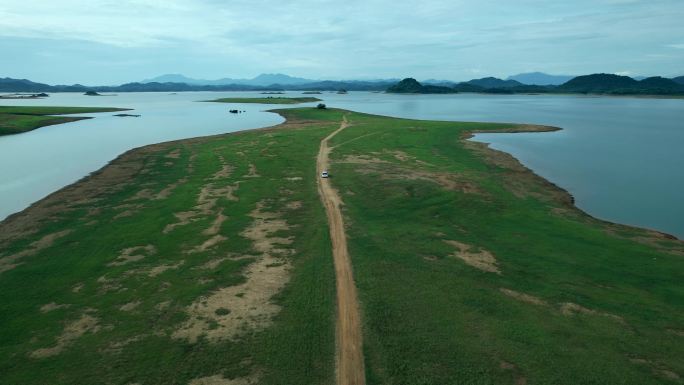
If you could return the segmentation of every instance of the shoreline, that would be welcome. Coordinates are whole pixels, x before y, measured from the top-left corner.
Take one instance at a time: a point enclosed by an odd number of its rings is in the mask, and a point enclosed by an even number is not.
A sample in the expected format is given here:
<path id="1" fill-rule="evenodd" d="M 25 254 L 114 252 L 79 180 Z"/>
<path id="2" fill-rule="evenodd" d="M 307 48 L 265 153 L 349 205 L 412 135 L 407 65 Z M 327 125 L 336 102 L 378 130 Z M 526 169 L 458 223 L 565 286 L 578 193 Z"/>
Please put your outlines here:
<path id="1" fill-rule="evenodd" d="M 558 200 L 570 209 L 588 219 L 596 221 L 608 226 L 623 230 L 632 230 L 645 231 L 658 238 L 683 242 L 684 240 L 676 236 L 660 230 L 634 225 L 615 222 L 597 217 L 575 205 L 575 197 L 567 190 L 553 182 L 539 175 L 533 170 L 525 165 L 518 159 L 510 153 L 492 148 L 490 147 L 490 143 L 481 142 L 473 140 L 474 135 L 482 133 L 486 134 L 509 133 L 533 133 L 556 132 L 564 129 L 552 126 L 536 125 L 520 125 L 527 128 L 518 128 L 498 130 L 475 130 L 464 134 L 461 139 L 477 151 L 481 151 L 491 159 L 497 157 L 515 168 L 519 168 L 524 169 L 527 174 L 539 181 L 549 189 L 558 193 L 565 198 Z"/>
<path id="2" fill-rule="evenodd" d="M 106 182 L 119 181 L 116 168 L 124 168 L 127 163 L 132 162 L 143 156 L 177 144 L 189 144 L 213 139 L 218 137 L 239 135 L 244 133 L 275 130 L 279 129 L 284 126 L 298 122 L 289 121 L 282 115 L 287 120 L 277 125 L 250 129 L 233 132 L 161 142 L 132 148 L 120 154 L 103 166 L 93 171 L 74 182 L 64 186 L 48 194 L 20 211 L 11 214 L 0 221 L 0 229 L 4 229 L 0 234 L 0 245 L 12 239 L 12 235 L 18 232 L 24 235 L 31 233 L 30 228 L 34 226 L 35 222 L 41 219 L 32 217 L 37 210 L 36 217 L 45 216 L 49 219 L 51 214 L 61 209 L 59 203 L 66 200 L 83 198 L 87 201 L 90 197 L 81 195 L 82 190 L 88 190 L 89 184 L 99 183 L 99 178 L 104 178 Z M 108 183 L 113 186 L 116 183 Z M 105 175 L 109 173 L 114 175 Z M 121 177 L 122 181 L 126 179 Z"/>
<path id="3" fill-rule="evenodd" d="M 188 138 L 157 143 L 129 149 L 110 161 L 105 165 L 74 182 L 54 191 L 20 211 L 11 214 L 0 221 L 0 226 L 3 230 L 0 236 L 0 244 L 12 238 L 11 234 L 18 231 L 26 234 L 27 229 L 33 226 L 34 221 L 40 221 L 41 216 L 49 218 L 53 207 L 59 209 L 59 203 L 69 197 L 70 193 L 88 189 L 89 185 L 104 182 L 116 182 L 122 175 L 116 175 L 116 168 L 124 168 L 125 164 L 154 151 L 177 144 L 188 144 L 220 137 L 238 135 L 251 132 L 275 130 L 300 123 L 287 117 L 286 110 L 278 109 L 265 111 L 280 115 L 285 121 L 277 125 L 206 136 Z M 569 209 L 586 219 L 596 221 L 618 230 L 631 230 L 644 231 L 659 239 L 683 242 L 680 238 L 662 231 L 644 227 L 614 222 L 596 217 L 576 206 L 574 197 L 568 191 L 534 172 L 511 154 L 491 148 L 488 143 L 480 142 L 471 140 L 476 133 L 532 133 L 555 132 L 563 129 L 559 127 L 530 124 L 512 123 L 515 127 L 502 129 L 484 130 L 473 130 L 462 133 L 460 139 L 468 150 L 482 153 L 488 161 L 500 162 L 506 167 L 522 172 L 540 183 L 555 195 L 553 199 L 556 199 Z M 406 120 L 416 120 L 359 112 L 355 113 L 386 118 Z"/>

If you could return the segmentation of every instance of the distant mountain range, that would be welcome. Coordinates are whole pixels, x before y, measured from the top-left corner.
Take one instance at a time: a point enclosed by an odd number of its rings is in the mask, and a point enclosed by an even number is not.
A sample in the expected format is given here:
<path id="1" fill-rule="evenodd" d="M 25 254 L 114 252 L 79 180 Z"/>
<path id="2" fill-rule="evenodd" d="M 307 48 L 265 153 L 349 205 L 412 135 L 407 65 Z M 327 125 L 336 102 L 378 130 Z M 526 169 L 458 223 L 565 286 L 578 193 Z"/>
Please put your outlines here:
<path id="1" fill-rule="evenodd" d="M 562 92 L 622 95 L 632 95 L 636 94 L 649 95 L 684 95 L 684 84 L 678 82 L 672 79 L 660 77 L 649 77 L 642 80 L 637 80 L 627 76 L 622 76 L 611 74 L 591 74 L 593 75 L 578 76 L 559 86 L 557 90 Z"/>
<path id="2" fill-rule="evenodd" d="M 0 78 L 0 92 L 85 92 L 89 91 L 104 92 L 171 92 L 194 91 L 284 91 L 288 90 L 309 91 L 329 90 L 334 91 L 342 90 L 355 91 L 383 91 L 397 81 L 394 80 L 388 81 L 381 80 L 371 81 L 331 81 L 327 80 L 319 81 L 311 80 L 301 84 L 299 78 L 292 78 L 286 79 L 276 75 L 275 80 L 285 81 L 285 84 L 277 83 L 271 83 L 267 80 L 269 75 L 265 75 L 255 78 L 257 82 L 270 83 L 266 85 L 250 84 L 206 84 L 188 83 L 184 81 L 156 82 L 151 81 L 128 83 L 117 86 L 86 86 L 78 84 L 72 85 L 49 85 L 35 82 L 25 79 Z M 182 75 L 166 75 L 162 80 L 183 80 Z M 213 82 L 221 82 L 221 79 Z"/>
<path id="3" fill-rule="evenodd" d="M 334 81 L 330 80 L 316 80 L 294 77 L 282 74 L 262 74 L 252 79 L 236 79 L 226 78 L 214 80 L 192 79 L 179 74 L 169 74 L 140 82 L 128 83 L 116 86 L 52 85 L 38 83 L 25 79 L 0 78 L 0 92 L 48 93 L 53 92 L 165 92 L 198 91 L 334 91 L 342 90 L 353 91 L 383 91 L 403 93 L 434 93 L 473 92 L 503 94 L 520 93 L 590 93 L 620 95 L 684 95 L 684 75 L 671 79 L 661 77 L 635 78 L 610 74 L 596 74 L 573 77 L 562 75 L 551 75 L 540 73 L 529 73 L 511 76 L 505 80 L 492 77 L 488 77 L 461 82 L 431 79 L 421 82 L 408 78 L 401 81 L 394 79 Z M 566 78 L 565 82 L 554 84 Z"/>
<path id="4" fill-rule="evenodd" d="M 472 92 L 502 94 L 525 93 L 569 93 L 592 94 L 623 95 L 684 95 L 684 76 L 671 79 L 660 77 L 651 77 L 638 80 L 630 77 L 611 74 L 593 74 L 575 77 L 559 85 L 528 85 L 512 79 L 504 80 L 491 77 L 476 79 L 456 84 L 451 87 L 442 87 L 434 92 L 409 77 L 388 88 L 385 92 L 394 93 L 437 93 L 460 92 Z"/>
<path id="5" fill-rule="evenodd" d="M 180 74 L 167 74 L 150 79 L 141 81 L 140 83 L 183 83 L 191 85 L 212 85 L 216 86 L 225 85 L 245 85 L 261 87 L 269 86 L 274 84 L 285 85 L 296 85 L 319 82 L 316 80 L 294 77 L 283 74 L 261 74 L 254 78 L 250 79 L 241 79 L 225 78 L 214 80 L 193 79 Z"/>

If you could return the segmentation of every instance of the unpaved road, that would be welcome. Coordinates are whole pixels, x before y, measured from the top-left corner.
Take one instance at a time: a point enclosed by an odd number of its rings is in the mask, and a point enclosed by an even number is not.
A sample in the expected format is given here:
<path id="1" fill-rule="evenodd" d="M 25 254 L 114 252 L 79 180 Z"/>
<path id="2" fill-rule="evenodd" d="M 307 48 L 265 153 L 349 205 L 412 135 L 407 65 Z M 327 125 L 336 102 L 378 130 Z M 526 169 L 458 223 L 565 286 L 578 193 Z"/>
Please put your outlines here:
<path id="1" fill-rule="evenodd" d="M 336 190 L 332 187 L 329 179 L 320 178 L 320 173 L 329 168 L 329 155 L 333 148 L 328 146 L 328 141 L 345 128 L 350 126 L 345 116 L 339 128 L 321 141 L 320 148 L 317 158 L 318 186 L 319 194 L 326 210 L 329 224 L 336 277 L 337 303 L 337 338 L 336 367 L 337 385 L 365 385 L 365 373 L 362 346 L 362 336 L 359 310 L 350 257 L 348 252 L 343 218 L 340 208 L 341 200 Z"/>

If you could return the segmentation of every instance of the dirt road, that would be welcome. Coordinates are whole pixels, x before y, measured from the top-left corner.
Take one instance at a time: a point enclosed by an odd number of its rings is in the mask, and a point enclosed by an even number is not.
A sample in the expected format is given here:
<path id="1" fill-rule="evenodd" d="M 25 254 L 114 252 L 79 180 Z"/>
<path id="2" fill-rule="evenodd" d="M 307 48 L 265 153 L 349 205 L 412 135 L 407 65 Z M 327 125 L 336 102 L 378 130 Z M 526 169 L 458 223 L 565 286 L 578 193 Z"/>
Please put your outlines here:
<path id="1" fill-rule="evenodd" d="M 339 128 L 321 141 L 319 153 L 317 158 L 318 190 L 328 218 L 336 276 L 337 302 L 337 338 L 336 367 L 337 385 L 365 385 L 365 373 L 362 346 L 362 332 L 356 290 L 354 282 L 350 257 L 347 248 L 346 237 L 343 218 L 340 208 L 341 200 L 336 190 L 332 187 L 329 179 L 320 178 L 320 173 L 329 168 L 329 155 L 333 148 L 328 146 L 328 141 L 345 128 L 350 126 L 345 116 Z"/>

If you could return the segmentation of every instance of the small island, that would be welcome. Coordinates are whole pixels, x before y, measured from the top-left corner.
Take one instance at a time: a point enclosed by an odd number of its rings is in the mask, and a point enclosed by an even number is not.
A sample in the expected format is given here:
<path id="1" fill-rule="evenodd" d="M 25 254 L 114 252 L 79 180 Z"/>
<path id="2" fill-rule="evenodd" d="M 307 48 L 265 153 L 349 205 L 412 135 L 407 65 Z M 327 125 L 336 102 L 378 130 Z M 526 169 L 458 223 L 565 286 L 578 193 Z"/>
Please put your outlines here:
<path id="1" fill-rule="evenodd" d="M 14 94 L 0 95 L 0 99 L 41 99 L 50 96 L 46 93 L 33 93 L 29 94 L 17 93 L 12 93 Z"/>
<path id="2" fill-rule="evenodd" d="M 389 87 L 386 91 L 388 93 L 417 94 L 449 94 L 458 93 L 458 91 L 452 88 L 448 87 L 432 85 L 423 85 L 414 78 L 406 78 L 394 85 Z"/>
<path id="3" fill-rule="evenodd" d="M 314 97 L 295 97 L 291 98 L 287 97 L 258 97 L 254 98 L 244 97 L 237 97 L 233 98 L 222 98 L 211 100 L 206 100 L 202 102 L 230 103 L 240 103 L 263 104 L 290 104 L 311 103 L 320 101 L 322 100 Z"/>
<path id="4" fill-rule="evenodd" d="M 86 113 L 109 112 L 127 111 L 131 109 L 119 108 L 79 107 L 40 107 L 18 106 L 0 106 L 0 136 L 22 133 L 46 126 L 78 121 L 78 120 L 91 119 L 91 117 L 67 116 L 51 116 L 56 115 Z"/>

